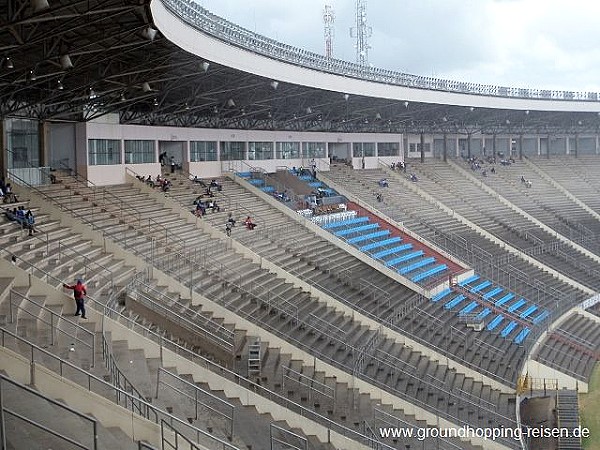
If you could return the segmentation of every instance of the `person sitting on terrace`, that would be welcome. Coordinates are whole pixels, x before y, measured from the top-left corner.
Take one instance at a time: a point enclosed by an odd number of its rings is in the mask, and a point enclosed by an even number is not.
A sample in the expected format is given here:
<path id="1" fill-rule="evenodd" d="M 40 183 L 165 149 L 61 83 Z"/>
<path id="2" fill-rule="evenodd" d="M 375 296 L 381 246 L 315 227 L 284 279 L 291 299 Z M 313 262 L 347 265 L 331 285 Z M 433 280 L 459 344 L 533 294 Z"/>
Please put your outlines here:
<path id="1" fill-rule="evenodd" d="M 210 186 L 208 187 L 207 187 L 204 195 L 205 195 L 212 198 L 213 196 L 214 198 L 214 195 L 211 190 Z"/>
<path id="2" fill-rule="evenodd" d="M 490 170 L 491 173 L 494 174 L 496 173 L 495 167 L 492 167 Z"/>
<path id="3" fill-rule="evenodd" d="M 417 176 L 413 173 L 411 173 L 410 177 L 410 181 L 415 182 L 419 181 L 418 180 Z"/>
<path id="4" fill-rule="evenodd" d="M 294 165 L 291 170 L 292 174 L 297 176 L 299 173 L 298 174 L 298 170 Z"/>
<path id="5" fill-rule="evenodd" d="M 195 215 L 198 217 L 206 215 L 206 204 L 202 201 L 198 201 L 196 204 Z"/>
<path id="6" fill-rule="evenodd" d="M 389 184 L 386 178 L 384 178 L 380 180 L 379 181 L 378 183 L 380 187 L 389 187 Z"/>
<path id="7" fill-rule="evenodd" d="M 155 186 L 155 184 L 151 176 L 152 175 L 148 175 L 148 176 L 145 181 L 150 187 L 154 188 Z"/>
<path id="8" fill-rule="evenodd" d="M 161 186 L 162 191 L 164 192 L 168 192 L 168 191 L 172 185 L 172 184 L 169 180 L 165 179 L 163 179 Z"/>
<path id="9" fill-rule="evenodd" d="M 18 199 L 16 195 L 12 190 L 11 184 L 7 183 L 5 186 L 4 193 L 4 202 L 7 203 L 14 202 L 18 202 Z"/>
<path id="10" fill-rule="evenodd" d="M 220 212 L 220 207 L 217 203 L 216 201 L 210 201 L 207 206 L 214 212 Z"/>
<path id="11" fill-rule="evenodd" d="M 376 196 L 376 198 L 378 202 L 382 202 L 383 200 L 383 195 L 381 193 L 377 193 Z"/>
<path id="12" fill-rule="evenodd" d="M 395 170 L 396 168 L 396 163 L 391 163 L 391 167 L 390 165 L 391 170 Z"/>
<path id="13" fill-rule="evenodd" d="M 247 229 L 252 230 L 256 227 L 256 224 L 252 222 L 252 220 L 250 216 L 247 216 L 247 217 L 244 222 L 244 226 L 245 225 Z"/>
<path id="14" fill-rule="evenodd" d="M 482 172 L 482 176 L 485 177 L 487 177 L 487 171 L 484 169 Z"/>
<path id="15" fill-rule="evenodd" d="M 526 188 L 531 188 L 532 186 L 532 182 L 530 180 L 526 180 L 525 183 Z"/>
<path id="16" fill-rule="evenodd" d="M 235 226 L 236 221 L 237 220 L 233 219 L 231 211 L 230 213 L 229 211 L 228 216 L 227 223 L 231 224 L 232 227 Z"/>
<path id="17" fill-rule="evenodd" d="M 522 184 L 523 183 L 527 183 L 525 182 L 527 181 L 523 175 L 522 175 L 520 180 Z"/>
<path id="18" fill-rule="evenodd" d="M 29 231 L 29 236 L 32 236 L 35 231 L 35 219 L 33 213 L 29 209 L 25 214 L 24 228 L 28 229 Z"/>
<path id="19" fill-rule="evenodd" d="M 221 185 L 214 179 L 212 181 L 211 179 L 210 187 L 212 188 L 216 188 L 220 193 L 222 190 L 222 185 Z"/>
<path id="20" fill-rule="evenodd" d="M 22 227 L 24 225 L 25 221 L 25 211 L 23 206 L 21 206 L 16 210 L 15 214 L 16 220 Z"/>
<path id="21" fill-rule="evenodd" d="M 8 209 L 6 210 L 5 211 L 5 215 L 9 221 L 17 221 L 17 208 L 13 208 L 12 211 Z"/>

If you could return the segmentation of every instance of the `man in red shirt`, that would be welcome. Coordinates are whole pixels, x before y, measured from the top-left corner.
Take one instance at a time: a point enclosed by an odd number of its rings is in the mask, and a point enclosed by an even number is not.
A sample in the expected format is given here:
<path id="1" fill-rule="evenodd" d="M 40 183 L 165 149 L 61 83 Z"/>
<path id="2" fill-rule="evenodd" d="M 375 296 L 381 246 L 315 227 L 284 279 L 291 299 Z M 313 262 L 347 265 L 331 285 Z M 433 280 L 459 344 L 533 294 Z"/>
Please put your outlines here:
<path id="1" fill-rule="evenodd" d="M 86 319 L 84 303 L 84 296 L 87 295 L 86 288 L 81 279 L 78 279 L 76 285 L 68 285 L 63 283 L 63 287 L 74 291 L 74 296 L 76 304 L 77 309 L 76 310 L 75 316 L 79 316 L 81 312 L 82 319 Z"/>

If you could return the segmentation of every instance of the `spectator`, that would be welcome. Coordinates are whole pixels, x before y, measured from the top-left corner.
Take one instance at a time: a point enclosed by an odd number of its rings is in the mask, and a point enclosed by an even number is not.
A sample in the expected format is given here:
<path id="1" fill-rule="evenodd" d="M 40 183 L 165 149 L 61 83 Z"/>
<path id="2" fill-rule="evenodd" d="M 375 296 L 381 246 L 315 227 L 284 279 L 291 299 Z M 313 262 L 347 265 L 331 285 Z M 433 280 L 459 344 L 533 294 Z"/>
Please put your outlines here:
<path id="1" fill-rule="evenodd" d="M 167 155 L 167 151 L 160 153 L 159 157 L 159 161 L 162 167 L 163 166 L 164 166 L 166 161 Z"/>
<path id="2" fill-rule="evenodd" d="M 376 198 L 378 202 L 382 202 L 383 200 L 383 195 L 381 193 L 377 193 L 376 196 Z"/>
<path id="3" fill-rule="evenodd" d="M 232 226 L 231 222 L 228 219 L 225 226 L 226 234 L 229 238 L 231 236 Z"/>
<path id="4" fill-rule="evenodd" d="M 171 173 L 173 174 L 175 171 L 176 165 L 175 160 L 173 156 L 171 156 L 170 159 Z"/>
<path id="5" fill-rule="evenodd" d="M 236 221 L 237 220 L 233 219 L 232 214 L 230 211 L 228 214 L 228 218 L 227 223 L 231 224 L 232 227 L 235 226 Z"/>
<path id="6" fill-rule="evenodd" d="M 211 179 L 210 187 L 212 188 L 216 188 L 220 193 L 222 190 L 222 185 L 221 185 L 214 179 L 212 181 Z"/>
<path id="7" fill-rule="evenodd" d="M 384 178 L 380 180 L 379 181 L 378 183 L 380 187 L 389 187 L 389 184 L 386 178 Z"/>
<path id="8" fill-rule="evenodd" d="M 253 230 L 256 226 L 256 224 L 252 222 L 252 220 L 250 216 L 247 216 L 247 217 L 244 222 L 244 224 L 248 230 Z"/>
<path id="9" fill-rule="evenodd" d="M 11 184 L 7 183 L 5 186 L 4 193 L 4 201 L 7 202 L 18 202 L 18 199 L 16 195 L 12 190 Z"/>
<path id="10" fill-rule="evenodd" d="M 78 279 L 75 285 L 68 285 L 63 283 L 63 287 L 74 291 L 74 297 L 76 304 L 76 311 L 75 316 L 79 316 L 81 314 L 82 319 L 86 319 L 85 309 L 84 302 L 84 296 L 87 295 L 86 287 L 81 279 Z"/>
<path id="11" fill-rule="evenodd" d="M 35 228 L 35 218 L 31 210 L 28 210 L 25 215 L 24 226 L 25 228 L 29 230 L 29 236 L 32 236 L 35 231 L 34 226 Z"/>
<path id="12" fill-rule="evenodd" d="M 413 173 L 411 173 L 410 177 L 410 181 L 415 182 L 419 181 L 418 180 L 417 176 Z"/>

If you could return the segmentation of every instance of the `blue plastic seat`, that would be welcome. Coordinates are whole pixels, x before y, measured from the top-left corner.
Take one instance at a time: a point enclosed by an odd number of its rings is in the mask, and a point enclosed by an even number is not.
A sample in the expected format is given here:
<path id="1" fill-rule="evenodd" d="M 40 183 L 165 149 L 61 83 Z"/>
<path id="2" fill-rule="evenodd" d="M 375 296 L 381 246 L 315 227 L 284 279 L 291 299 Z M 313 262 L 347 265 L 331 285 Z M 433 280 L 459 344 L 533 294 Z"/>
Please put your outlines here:
<path id="1" fill-rule="evenodd" d="M 322 228 L 325 229 L 330 229 L 362 223 L 369 222 L 369 218 L 365 216 L 361 217 L 357 217 L 340 221 L 332 222 L 323 225 Z"/>
<path id="2" fill-rule="evenodd" d="M 521 344 L 530 332 L 530 329 L 528 328 L 523 328 L 515 338 L 514 341 L 514 343 L 519 344 Z"/>
<path id="3" fill-rule="evenodd" d="M 435 262 L 436 261 L 434 257 L 428 257 L 409 265 L 398 269 L 398 273 L 403 274 L 407 274 L 422 267 L 424 267 Z"/>
<path id="4" fill-rule="evenodd" d="M 447 288 L 442 291 L 434 295 L 431 299 L 433 302 L 437 302 L 442 299 L 446 296 L 452 292 L 453 291 L 449 288 Z"/>
<path id="5" fill-rule="evenodd" d="M 471 283 L 478 280 L 480 277 L 479 275 L 475 274 L 458 283 L 459 285 L 459 286 L 463 287 L 470 284 Z"/>
<path id="6" fill-rule="evenodd" d="M 483 299 L 486 300 L 488 300 L 495 296 L 503 291 L 503 289 L 499 287 L 496 287 L 485 294 L 483 295 Z"/>
<path id="7" fill-rule="evenodd" d="M 349 228 L 335 232 L 334 234 L 339 237 L 341 237 L 357 233 L 362 233 L 363 231 L 367 231 L 379 228 L 381 226 L 377 223 L 368 223 L 368 224 L 355 227 Z"/>
<path id="8" fill-rule="evenodd" d="M 386 262 L 385 265 L 389 267 L 400 263 L 405 262 L 418 257 L 422 256 L 425 252 L 422 250 L 417 250 L 417 251 L 398 257 L 392 259 Z"/>
<path id="9" fill-rule="evenodd" d="M 430 269 L 425 272 L 418 274 L 412 278 L 413 283 L 414 282 L 418 282 L 430 277 L 447 269 L 447 265 L 443 264 L 441 264 Z"/>
<path id="10" fill-rule="evenodd" d="M 521 313 L 519 317 L 523 319 L 527 318 L 529 316 L 537 310 L 539 308 L 535 305 L 530 305 L 526 310 Z"/>
<path id="11" fill-rule="evenodd" d="M 537 325 L 550 315 L 550 313 L 549 312 L 545 310 L 536 316 L 532 321 L 533 323 Z"/>
<path id="12" fill-rule="evenodd" d="M 373 254 L 372 255 L 373 258 L 379 259 L 404 251 L 412 249 L 412 244 L 402 244 L 404 245 L 397 246 L 392 248 L 377 252 Z"/>
<path id="13" fill-rule="evenodd" d="M 482 282 L 470 289 L 470 292 L 477 293 L 493 284 L 492 283 L 492 282 L 488 280 Z"/>
<path id="14" fill-rule="evenodd" d="M 365 252 L 389 245 L 403 241 L 402 240 L 402 238 L 398 237 L 393 237 L 388 239 L 368 244 L 359 248 L 361 251 Z"/>
<path id="15" fill-rule="evenodd" d="M 512 293 L 508 293 L 501 298 L 495 302 L 495 306 L 502 306 L 516 296 Z"/>
<path id="16" fill-rule="evenodd" d="M 507 308 L 508 312 L 514 312 L 522 306 L 526 304 L 526 300 L 522 298 L 521 299 L 511 305 Z"/>
<path id="17" fill-rule="evenodd" d="M 518 326 L 517 322 L 513 321 L 512 321 L 501 331 L 501 335 L 504 339 L 505 338 Z"/>
<path id="18" fill-rule="evenodd" d="M 380 237 L 388 236 L 391 233 L 390 230 L 383 230 L 372 233 L 363 235 L 362 235 L 348 239 L 347 242 L 351 244 L 355 244 L 366 241 L 379 238 Z"/>
<path id="19" fill-rule="evenodd" d="M 504 316 L 502 315 L 497 315 L 486 327 L 488 331 L 492 331 L 493 330 L 504 320 Z"/>
<path id="20" fill-rule="evenodd" d="M 463 296 L 465 295 L 459 294 L 450 301 L 444 305 L 445 309 L 451 309 L 458 305 L 461 302 L 467 297 Z"/>
<path id="21" fill-rule="evenodd" d="M 474 310 L 478 305 L 478 302 L 474 301 L 473 301 L 470 303 L 459 312 L 459 314 L 460 316 L 468 314 Z"/>

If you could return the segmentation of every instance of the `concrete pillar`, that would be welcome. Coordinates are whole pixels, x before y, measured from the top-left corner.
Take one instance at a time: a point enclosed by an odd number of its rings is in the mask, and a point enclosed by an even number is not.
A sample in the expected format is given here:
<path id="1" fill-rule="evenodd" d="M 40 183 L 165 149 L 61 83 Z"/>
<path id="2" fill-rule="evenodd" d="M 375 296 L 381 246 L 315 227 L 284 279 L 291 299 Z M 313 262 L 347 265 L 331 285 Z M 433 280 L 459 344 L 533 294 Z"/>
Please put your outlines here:
<path id="1" fill-rule="evenodd" d="M 6 180 L 7 176 L 8 161 L 7 146 L 7 139 L 5 133 L 5 121 L 0 118 L 0 176 Z"/>
<path id="2" fill-rule="evenodd" d="M 39 155 L 40 167 L 50 166 L 52 164 L 49 145 L 49 125 L 46 121 L 42 121 L 38 124 L 39 144 Z"/>
<path id="3" fill-rule="evenodd" d="M 551 138 L 551 137 L 549 134 L 547 137 L 547 143 L 546 158 L 549 159 L 550 157 Z"/>
<path id="4" fill-rule="evenodd" d="M 497 136 L 495 132 L 492 137 L 492 155 L 494 159 L 496 158 L 497 144 Z"/>
<path id="5" fill-rule="evenodd" d="M 467 136 L 467 154 L 468 158 L 471 158 L 471 136 L 470 132 Z"/>
<path id="6" fill-rule="evenodd" d="M 579 152 L 579 134 L 576 134 L 575 137 L 575 142 L 574 155 L 577 159 Z"/>
<path id="7" fill-rule="evenodd" d="M 519 159 L 522 160 L 523 158 L 523 148 L 524 138 L 523 134 L 520 134 L 519 139 Z"/>
<path id="8" fill-rule="evenodd" d="M 446 162 L 447 160 L 447 153 L 448 141 L 448 137 L 446 132 L 444 132 L 443 137 L 443 161 Z"/>
<path id="9" fill-rule="evenodd" d="M 420 146 L 421 144 L 420 157 L 421 163 L 424 163 L 425 161 L 425 152 L 424 148 L 425 144 L 425 136 L 424 132 L 421 132 L 420 137 Z"/>

